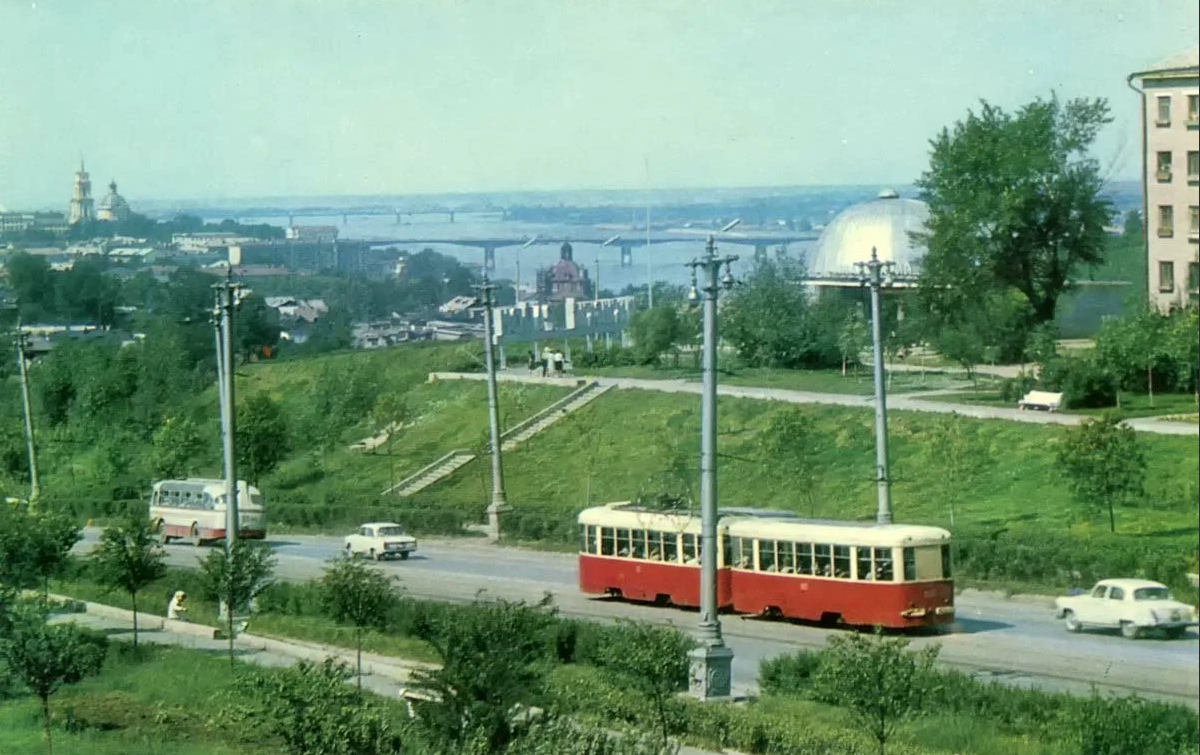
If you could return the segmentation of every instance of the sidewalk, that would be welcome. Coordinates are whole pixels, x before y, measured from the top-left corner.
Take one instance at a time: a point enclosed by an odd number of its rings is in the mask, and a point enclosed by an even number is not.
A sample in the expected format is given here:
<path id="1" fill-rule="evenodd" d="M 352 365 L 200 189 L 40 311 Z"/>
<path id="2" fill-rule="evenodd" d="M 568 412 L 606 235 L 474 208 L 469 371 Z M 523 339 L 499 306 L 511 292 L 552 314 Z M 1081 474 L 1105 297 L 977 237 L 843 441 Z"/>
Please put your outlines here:
<path id="1" fill-rule="evenodd" d="M 329 657 L 343 661 L 353 668 L 355 663 L 355 652 L 339 647 L 292 640 L 278 640 L 243 632 L 234 642 L 235 654 L 240 661 L 271 667 L 286 667 L 302 660 L 320 662 Z M 216 628 L 205 625 L 166 620 L 162 617 L 138 612 L 139 642 L 150 644 L 169 645 L 216 653 L 227 652 L 228 640 L 214 638 Z M 413 671 L 433 669 L 435 665 L 363 652 L 363 688 L 385 697 L 398 697 L 409 682 Z M 105 632 L 112 639 L 118 641 L 132 641 L 132 612 L 98 603 L 79 601 L 67 596 L 51 595 L 50 599 L 72 603 L 85 608 L 85 612 L 56 614 L 51 621 L 68 621 Z M 679 755 L 719 755 L 723 754 L 681 746 Z M 740 755 L 727 749 L 723 755 Z"/>

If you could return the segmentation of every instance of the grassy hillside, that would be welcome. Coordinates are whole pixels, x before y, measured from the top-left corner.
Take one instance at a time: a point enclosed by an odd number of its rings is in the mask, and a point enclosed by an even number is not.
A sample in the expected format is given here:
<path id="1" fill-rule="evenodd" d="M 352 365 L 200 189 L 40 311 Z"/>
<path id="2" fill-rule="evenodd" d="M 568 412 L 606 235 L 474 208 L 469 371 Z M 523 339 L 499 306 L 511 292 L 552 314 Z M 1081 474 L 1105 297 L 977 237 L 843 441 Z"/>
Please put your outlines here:
<path id="1" fill-rule="evenodd" d="M 508 499 L 518 508 L 564 519 L 587 504 L 623 500 L 669 488 L 698 498 L 698 490 L 684 490 L 699 479 L 699 400 L 697 396 L 615 390 L 506 456 Z M 719 418 L 719 497 L 722 505 L 771 507 L 824 517 L 870 519 L 875 511 L 873 413 L 868 409 L 793 405 L 722 397 Z M 983 467 L 955 495 L 956 526 L 999 528 L 1020 523 L 1084 533 L 1105 529 L 1107 523 L 1081 509 L 1071 497 L 1054 464 L 1054 449 L 1067 430 L 1005 421 L 959 418 Z M 1149 461 L 1147 500 L 1142 506 L 1117 512 L 1118 532 L 1165 536 L 1187 533 L 1196 538 L 1198 448 L 1194 438 L 1140 434 Z M 944 462 L 930 444 L 930 431 L 939 418 L 921 413 L 894 412 L 889 415 L 895 517 L 899 521 L 949 525 L 949 501 Z M 763 429 L 775 412 L 798 410 L 812 421 L 806 448 L 816 473 L 810 481 L 798 476 L 788 461 L 769 457 L 762 451 Z M 418 500 L 480 512 L 479 470 L 470 468 L 417 496 Z"/>

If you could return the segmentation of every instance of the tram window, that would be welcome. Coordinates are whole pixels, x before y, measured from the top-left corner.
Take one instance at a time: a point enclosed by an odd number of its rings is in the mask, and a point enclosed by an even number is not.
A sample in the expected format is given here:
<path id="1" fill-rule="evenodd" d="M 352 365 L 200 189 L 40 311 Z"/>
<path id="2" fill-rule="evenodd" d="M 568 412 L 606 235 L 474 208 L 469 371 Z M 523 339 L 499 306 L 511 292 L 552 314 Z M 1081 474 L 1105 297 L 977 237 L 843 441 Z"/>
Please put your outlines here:
<path id="1" fill-rule="evenodd" d="M 603 527 L 601 530 L 601 555 L 608 556 L 612 556 L 616 554 L 615 543 L 615 530 L 610 527 Z"/>
<path id="2" fill-rule="evenodd" d="M 791 574 L 795 572 L 795 544 L 789 541 L 779 541 L 777 544 L 777 553 L 779 573 Z"/>
<path id="3" fill-rule="evenodd" d="M 662 552 L 662 561 L 672 563 L 678 563 L 678 535 L 675 533 L 663 533 Z"/>
<path id="4" fill-rule="evenodd" d="M 833 550 L 834 554 L 834 576 L 838 578 L 847 579 L 851 577 L 851 548 L 848 546 L 834 546 Z"/>
<path id="5" fill-rule="evenodd" d="M 775 549 L 776 545 L 775 541 L 769 540 L 759 540 L 758 545 L 759 570 L 765 572 L 777 572 L 777 567 Z"/>
<path id="6" fill-rule="evenodd" d="M 653 561 L 658 561 L 662 560 L 662 547 L 663 533 L 655 531 L 649 531 L 647 534 L 648 545 L 647 558 Z"/>
<path id="7" fill-rule="evenodd" d="M 630 553 L 631 540 L 630 535 L 630 530 L 621 528 L 616 530 L 616 555 L 619 557 L 628 557 Z"/>
<path id="8" fill-rule="evenodd" d="M 813 574 L 813 545 L 809 543 L 798 543 L 796 546 L 796 573 L 809 575 Z"/>
<path id="9" fill-rule="evenodd" d="M 872 549 L 864 547 L 856 547 L 856 565 L 857 569 L 856 576 L 857 580 L 873 580 L 875 576 L 872 565 Z"/>
<path id="10" fill-rule="evenodd" d="M 815 546 L 815 575 L 820 576 L 829 577 L 833 576 L 832 551 L 832 547 L 828 545 L 820 544 Z"/>
<path id="11" fill-rule="evenodd" d="M 734 562 L 733 556 L 734 538 L 726 536 L 720 538 L 723 562 L 718 566 L 723 567 L 730 567 Z"/>
<path id="12" fill-rule="evenodd" d="M 947 544 L 941 545 L 942 577 L 944 579 L 950 579 L 952 576 L 952 559 L 950 546 Z"/>
<path id="13" fill-rule="evenodd" d="M 728 537 L 725 539 L 726 545 L 726 566 L 736 567 L 740 567 L 742 557 L 742 538 Z"/>
<path id="14" fill-rule="evenodd" d="M 903 562 L 904 574 L 903 572 L 904 581 L 914 581 L 917 579 L 916 556 L 915 548 L 903 548 Z"/>
<path id="15" fill-rule="evenodd" d="M 579 525 L 580 539 L 580 553 L 587 553 L 589 549 L 588 534 L 588 527 L 585 525 Z"/>
<path id="16" fill-rule="evenodd" d="M 890 582 L 894 580 L 894 573 L 892 549 L 888 548 L 874 548 L 874 556 L 875 578 L 878 581 L 885 581 Z"/>
<path id="17" fill-rule="evenodd" d="M 646 532 L 643 530 L 633 530 L 631 533 L 632 544 L 631 545 L 631 557 L 640 559 L 645 558 L 646 548 Z"/>
<path id="18" fill-rule="evenodd" d="M 697 536 L 693 534 L 683 534 L 683 555 L 684 563 L 690 565 L 699 564 L 698 540 Z"/>

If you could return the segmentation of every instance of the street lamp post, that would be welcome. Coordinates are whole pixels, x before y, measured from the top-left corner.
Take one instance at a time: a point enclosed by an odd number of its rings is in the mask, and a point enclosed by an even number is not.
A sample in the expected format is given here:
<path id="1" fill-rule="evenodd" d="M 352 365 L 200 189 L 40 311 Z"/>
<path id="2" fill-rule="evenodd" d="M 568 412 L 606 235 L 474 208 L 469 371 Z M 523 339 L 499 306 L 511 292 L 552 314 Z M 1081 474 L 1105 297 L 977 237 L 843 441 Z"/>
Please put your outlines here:
<path id="1" fill-rule="evenodd" d="M 236 441 L 233 344 L 234 313 L 240 302 L 240 285 L 232 282 L 232 260 L 226 280 L 214 286 L 217 300 L 214 315 L 217 323 L 218 345 L 219 392 L 227 505 L 226 510 L 226 530 L 225 545 L 227 553 L 231 555 L 236 541 L 240 524 L 235 448 Z"/>
<path id="2" fill-rule="evenodd" d="M 872 247 L 870 261 L 853 263 L 858 271 L 862 285 L 871 287 L 871 304 L 875 397 L 876 433 L 876 469 L 878 497 L 877 524 L 890 524 L 892 519 L 890 487 L 886 398 L 881 319 L 880 292 L 882 287 L 892 285 L 893 261 L 882 261 L 878 259 L 876 248 Z"/>
<path id="3" fill-rule="evenodd" d="M 24 413 L 25 433 L 27 445 L 30 474 L 30 486 L 29 509 L 32 511 L 36 510 L 40 493 L 40 478 L 37 462 L 36 438 L 34 429 L 27 369 L 27 350 L 29 345 L 28 334 L 22 329 L 19 319 L 17 325 L 16 343 Z"/>
<path id="4" fill-rule="evenodd" d="M 500 531 L 500 515 L 511 508 L 506 500 L 503 478 L 499 422 L 498 392 L 493 355 L 493 293 L 496 286 L 490 282 L 485 272 L 481 285 L 474 287 L 481 292 L 484 309 L 484 333 L 492 470 L 492 491 L 491 500 L 487 508 L 489 541 L 495 543 L 499 541 Z"/>
<path id="5" fill-rule="evenodd" d="M 720 288 L 731 289 L 733 280 L 729 267 L 739 257 L 732 255 L 717 257 L 715 239 L 710 234 L 704 257 L 688 263 L 692 269 L 693 283 L 689 298 L 694 301 L 703 295 L 703 367 L 701 449 L 701 495 L 700 620 L 697 633 L 698 646 L 690 653 L 691 667 L 690 689 L 693 695 L 702 700 L 728 698 L 731 693 L 732 650 L 723 642 L 720 624 L 717 584 L 717 474 L 716 444 L 717 422 L 717 300 Z M 698 269 L 703 272 L 703 288 L 698 290 L 696 283 Z M 739 221 L 735 221 L 721 230 L 729 230 Z M 724 275 L 719 274 L 724 266 Z"/>

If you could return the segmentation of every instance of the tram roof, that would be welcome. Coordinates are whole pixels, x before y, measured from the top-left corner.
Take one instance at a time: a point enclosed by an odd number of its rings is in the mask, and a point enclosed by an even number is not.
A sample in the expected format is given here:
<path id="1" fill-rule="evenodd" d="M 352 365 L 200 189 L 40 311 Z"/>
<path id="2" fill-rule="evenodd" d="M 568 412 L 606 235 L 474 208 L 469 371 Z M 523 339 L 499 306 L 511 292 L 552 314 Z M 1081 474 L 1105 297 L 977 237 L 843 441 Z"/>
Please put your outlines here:
<path id="1" fill-rule="evenodd" d="M 858 546 L 891 547 L 936 544 L 950 540 L 952 534 L 944 529 L 930 526 L 899 524 L 880 524 L 869 522 L 793 519 L 770 519 L 758 517 L 739 517 L 723 520 L 722 524 L 727 526 L 729 536 L 773 540 Z"/>
<path id="2" fill-rule="evenodd" d="M 665 531 L 692 532 L 699 533 L 701 528 L 701 520 L 699 512 L 665 512 L 637 506 L 631 502 L 619 502 L 585 509 L 579 514 L 578 523 L 582 524 L 634 529 L 649 529 Z"/>

